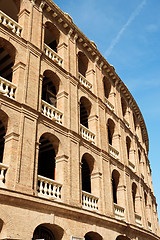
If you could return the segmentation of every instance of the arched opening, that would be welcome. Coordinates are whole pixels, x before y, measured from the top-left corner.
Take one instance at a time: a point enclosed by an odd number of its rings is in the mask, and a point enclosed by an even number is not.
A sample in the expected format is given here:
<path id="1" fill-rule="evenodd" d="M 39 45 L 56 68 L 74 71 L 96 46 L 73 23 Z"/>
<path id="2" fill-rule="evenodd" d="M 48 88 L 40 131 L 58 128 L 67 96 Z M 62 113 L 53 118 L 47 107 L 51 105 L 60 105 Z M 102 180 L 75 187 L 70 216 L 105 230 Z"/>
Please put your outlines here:
<path id="1" fill-rule="evenodd" d="M 121 100 L 122 110 L 123 117 L 125 117 L 127 110 L 127 106 L 126 102 L 122 96 Z"/>
<path id="2" fill-rule="evenodd" d="M 43 134 L 45 135 L 42 135 L 39 142 L 40 144 L 39 150 L 38 165 L 38 175 L 49 178 L 55 180 L 55 158 L 58 150 L 59 144 L 59 140 L 55 137 L 48 134 Z"/>
<path id="3" fill-rule="evenodd" d="M 136 212 L 136 199 L 137 189 L 137 185 L 134 183 L 132 183 L 132 196 L 133 202 L 134 212 Z"/>
<path id="4" fill-rule="evenodd" d="M 102 240 L 103 239 L 101 235 L 95 232 L 89 232 L 85 234 L 84 239 L 87 240 Z"/>
<path id="5" fill-rule="evenodd" d="M 4 223 L 2 219 L 0 219 L 0 233 L 1 233 L 3 226 Z"/>
<path id="6" fill-rule="evenodd" d="M 147 207 L 147 200 L 148 202 L 147 198 L 147 194 L 145 190 L 144 193 L 144 197 L 145 207 Z"/>
<path id="7" fill-rule="evenodd" d="M 133 112 L 133 119 L 135 131 L 136 131 L 137 125 L 137 120 L 135 114 Z"/>
<path id="8" fill-rule="evenodd" d="M 104 92 L 105 98 L 107 98 L 108 100 L 109 96 L 109 95 L 111 91 L 111 84 L 109 80 L 105 77 L 103 79 L 104 88 Z"/>
<path id="9" fill-rule="evenodd" d="M 79 73 L 83 75 L 85 77 L 86 77 L 86 73 L 88 69 L 88 67 L 89 61 L 87 57 L 84 53 L 80 52 L 78 54 L 78 69 Z"/>
<path id="10" fill-rule="evenodd" d="M 108 119 L 107 127 L 108 129 L 108 142 L 111 146 L 113 143 L 113 136 L 115 128 L 115 123 L 112 121 L 114 120 Z"/>
<path id="11" fill-rule="evenodd" d="M 20 8 L 20 1 L 16 0 L 1 0 L 0 3 L 0 10 L 11 18 L 15 21 L 18 22 L 18 15 Z"/>
<path id="12" fill-rule="evenodd" d="M 5 128 L 1 120 L 0 123 L 0 163 L 4 162 L 3 161 L 3 156 L 4 148 L 4 144 L 5 140 L 4 137 L 6 133 Z"/>
<path id="13" fill-rule="evenodd" d="M 120 176 L 119 172 L 117 170 L 113 170 L 112 175 L 112 187 L 113 197 L 113 201 L 116 205 L 117 203 L 117 190 L 119 182 Z"/>
<path id="14" fill-rule="evenodd" d="M 7 41 L 4 39 L 0 38 L 0 77 L 5 78 L 7 80 L 12 82 L 12 68 L 14 64 L 16 51 L 14 47 Z"/>
<path id="15" fill-rule="evenodd" d="M 93 170 L 94 164 L 94 160 L 92 156 L 86 153 L 87 154 L 84 154 L 81 161 L 82 165 L 82 171 L 81 169 L 82 179 L 82 191 L 84 191 L 90 193 L 91 193 L 91 174 Z"/>
<path id="16" fill-rule="evenodd" d="M 44 43 L 50 47 L 53 51 L 57 53 L 58 52 L 57 48 L 59 43 L 60 37 L 60 32 L 54 24 L 50 22 L 46 22 L 45 27 Z"/>
<path id="17" fill-rule="evenodd" d="M 131 141 L 130 139 L 127 135 L 126 139 L 126 143 L 127 153 L 128 161 L 130 159 L 130 155 Z"/>
<path id="18" fill-rule="evenodd" d="M 90 174 L 91 175 L 89 166 L 86 160 L 84 159 L 86 158 L 82 158 L 82 190 L 87 192 L 91 193 L 91 178 Z"/>
<path id="19" fill-rule="evenodd" d="M 53 72 L 48 70 L 44 72 L 44 76 L 42 86 L 42 100 L 43 100 L 52 105 L 55 107 L 57 107 L 57 94 L 59 90 L 60 80 L 58 76 Z"/>
<path id="20" fill-rule="evenodd" d="M 42 224 L 38 226 L 37 226 L 35 230 L 34 231 L 32 240 L 36 240 L 40 239 L 47 240 L 61 240 L 64 234 L 64 228 L 63 230 L 60 226 L 53 224 Z"/>
<path id="21" fill-rule="evenodd" d="M 138 158 L 140 164 L 141 162 L 141 153 L 139 149 L 138 151 Z"/>
<path id="22" fill-rule="evenodd" d="M 130 238 L 126 236 L 122 235 L 120 235 L 115 239 L 118 240 L 130 240 Z"/>
<path id="23" fill-rule="evenodd" d="M 47 228 L 41 225 L 37 227 L 34 232 L 32 240 L 42 239 L 49 240 L 56 240 L 56 239 L 53 233 Z"/>
<path id="24" fill-rule="evenodd" d="M 89 100 L 87 98 L 83 97 L 80 99 L 80 124 L 81 124 L 87 128 L 88 128 L 88 118 L 90 114 L 91 108 L 91 104 Z"/>

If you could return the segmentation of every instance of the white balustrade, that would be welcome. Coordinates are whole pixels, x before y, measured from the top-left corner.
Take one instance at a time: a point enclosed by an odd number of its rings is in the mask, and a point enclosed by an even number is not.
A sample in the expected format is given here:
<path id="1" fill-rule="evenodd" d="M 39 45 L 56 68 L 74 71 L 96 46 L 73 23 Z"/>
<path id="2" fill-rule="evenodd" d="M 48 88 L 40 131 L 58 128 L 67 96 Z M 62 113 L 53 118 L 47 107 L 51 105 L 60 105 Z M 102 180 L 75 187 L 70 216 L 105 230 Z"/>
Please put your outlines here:
<path id="1" fill-rule="evenodd" d="M 44 51 L 47 56 L 60 66 L 62 66 L 63 60 L 55 51 L 51 49 L 48 45 L 44 44 Z"/>
<path id="2" fill-rule="evenodd" d="M 142 227 L 142 217 L 139 215 L 135 213 L 135 221 L 137 226 Z"/>
<path id="3" fill-rule="evenodd" d="M 54 120 L 60 124 L 62 124 L 62 119 L 63 113 L 53 106 L 46 102 L 42 100 L 41 107 L 41 113 L 51 119 Z"/>
<path id="4" fill-rule="evenodd" d="M 120 220 L 124 220 L 125 218 L 125 208 L 122 207 L 117 204 L 114 203 L 114 208 L 115 218 Z"/>
<path id="5" fill-rule="evenodd" d="M 91 90 L 92 88 L 92 84 L 80 73 L 78 73 L 78 77 L 81 84 L 85 86 L 87 89 Z"/>
<path id="6" fill-rule="evenodd" d="M 123 119 L 123 120 L 125 124 L 126 127 L 129 128 L 130 128 L 129 122 L 124 118 Z"/>
<path id="7" fill-rule="evenodd" d="M 109 144 L 109 154 L 115 158 L 115 159 L 119 159 L 119 151 L 113 147 L 113 146 Z"/>
<path id="8" fill-rule="evenodd" d="M 61 199 L 61 194 L 62 184 L 58 183 L 55 181 L 51 179 L 38 175 L 38 187 L 37 185 L 38 196 L 47 198 L 51 199 L 52 198 Z"/>
<path id="9" fill-rule="evenodd" d="M 112 111 L 116 110 L 115 109 L 113 104 L 105 97 L 105 102 L 108 108 Z"/>
<path id="10" fill-rule="evenodd" d="M 0 163 L 0 187 L 5 187 L 5 174 L 8 168 L 8 166 L 2 163 Z"/>
<path id="11" fill-rule="evenodd" d="M 2 77 L 0 77 L 0 93 L 13 99 L 15 98 L 15 92 L 17 87 L 11 82 L 7 80 Z"/>
<path id="12" fill-rule="evenodd" d="M 94 195 L 84 191 L 82 191 L 82 206 L 87 209 L 96 210 L 98 210 L 98 197 L 94 196 Z"/>
<path id="13" fill-rule="evenodd" d="M 129 164 L 129 168 L 134 172 L 135 172 L 135 164 L 133 163 L 129 160 L 128 159 Z"/>
<path id="14" fill-rule="evenodd" d="M 0 12 L 0 23 L 1 23 L 8 28 L 12 30 L 12 33 L 13 31 L 16 35 L 21 36 L 22 28 L 19 24 L 7 15 L 1 11 Z"/>
<path id="15" fill-rule="evenodd" d="M 82 137 L 83 138 L 92 143 L 93 144 L 95 144 L 95 134 L 92 132 L 87 128 L 81 124 L 80 125 L 80 133 Z"/>

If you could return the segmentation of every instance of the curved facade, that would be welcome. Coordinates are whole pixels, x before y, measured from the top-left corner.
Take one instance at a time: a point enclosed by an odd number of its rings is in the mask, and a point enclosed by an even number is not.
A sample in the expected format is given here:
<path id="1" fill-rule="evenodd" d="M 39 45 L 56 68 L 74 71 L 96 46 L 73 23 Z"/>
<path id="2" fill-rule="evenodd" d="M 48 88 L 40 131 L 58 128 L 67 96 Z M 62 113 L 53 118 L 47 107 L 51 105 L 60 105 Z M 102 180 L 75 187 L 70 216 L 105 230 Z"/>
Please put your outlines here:
<path id="1" fill-rule="evenodd" d="M 72 19 L 67 13 L 63 13 L 52 1 L 28 0 L 1 0 L 0 5 L 0 239 L 29 240 L 43 239 L 48 240 L 83 240 L 126 240 L 159 239 L 159 226 L 157 214 L 157 206 L 152 185 L 150 164 L 148 158 L 148 135 L 143 117 L 134 99 L 129 91 L 115 71 L 114 67 L 110 65 L 97 49 L 96 44 L 88 39 L 74 24 Z"/>

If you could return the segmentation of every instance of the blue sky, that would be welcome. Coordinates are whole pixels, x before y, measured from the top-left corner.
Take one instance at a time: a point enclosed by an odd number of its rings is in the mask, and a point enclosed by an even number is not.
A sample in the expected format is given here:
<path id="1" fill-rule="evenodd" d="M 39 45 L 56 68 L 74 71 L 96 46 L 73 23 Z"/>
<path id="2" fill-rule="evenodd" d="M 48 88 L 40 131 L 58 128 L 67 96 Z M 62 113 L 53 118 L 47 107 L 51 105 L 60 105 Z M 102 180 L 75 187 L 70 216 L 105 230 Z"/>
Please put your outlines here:
<path id="1" fill-rule="evenodd" d="M 149 153 L 149 157 L 151 165 L 154 190 L 159 207 L 158 212 L 160 218 L 160 159 L 159 154 L 160 142 L 159 138 L 160 130 L 160 65 L 160 0 L 136 0 L 132 1 L 124 0 L 116 0 L 112 1 L 108 0 L 80 0 L 82 1 L 70 0 L 65 1 L 59 0 L 53 1 L 65 12 L 69 13 L 73 19 L 74 22 L 86 36 L 97 44 L 99 50 L 110 64 L 114 65 L 117 73 L 129 89 L 141 110 L 146 124 L 149 136 L 149 144 L 150 148 Z"/>

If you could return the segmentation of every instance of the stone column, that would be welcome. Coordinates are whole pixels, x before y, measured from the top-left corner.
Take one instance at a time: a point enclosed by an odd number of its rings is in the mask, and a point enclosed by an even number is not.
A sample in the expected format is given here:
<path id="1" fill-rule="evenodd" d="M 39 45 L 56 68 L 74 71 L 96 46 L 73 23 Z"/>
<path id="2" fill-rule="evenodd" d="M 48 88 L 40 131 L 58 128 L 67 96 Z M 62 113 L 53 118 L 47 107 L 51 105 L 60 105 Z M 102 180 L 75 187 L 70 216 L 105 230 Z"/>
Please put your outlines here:
<path id="1" fill-rule="evenodd" d="M 62 184 L 62 201 L 66 202 L 64 203 L 69 203 L 69 195 L 70 197 L 69 190 L 69 178 L 68 173 L 69 169 L 68 160 L 69 157 L 65 155 L 61 155 L 63 156 L 57 156 L 55 159 L 55 164 L 56 168 L 55 175 L 55 181 L 56 181 Z"/>
<path id="2" fill-rule="evenodd" d="M 7 188 L 14 189 L 16 184 L 17 171 L 18 171 L 17 167 L 18 147 L 19 138 L 19 134 L 15 133 L 16 132 L 12 132 L 8 134 L 4 137 L 5 139 L 4 152 L 3 159 L 3 163 L 8 166 L 8 167 L 5 179 L 6 179 L 6 183 L 5 184 Z"/>

